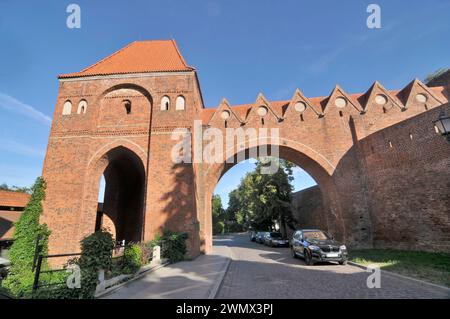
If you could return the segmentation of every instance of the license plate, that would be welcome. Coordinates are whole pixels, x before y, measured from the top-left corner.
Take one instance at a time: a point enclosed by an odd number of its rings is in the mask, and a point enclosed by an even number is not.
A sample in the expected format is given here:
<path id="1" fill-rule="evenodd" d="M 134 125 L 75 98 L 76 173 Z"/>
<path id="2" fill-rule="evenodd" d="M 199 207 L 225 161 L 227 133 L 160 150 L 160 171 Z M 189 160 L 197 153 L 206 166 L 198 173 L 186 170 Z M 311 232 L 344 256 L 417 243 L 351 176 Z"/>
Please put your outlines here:
<path id="1" fill-rule="evenodd" d="M 335 258 L 339 256 L 339 254 L 337 253 L 331 253 L 326 255 L 328 256 L 326 257 L 331 258 Z"/>

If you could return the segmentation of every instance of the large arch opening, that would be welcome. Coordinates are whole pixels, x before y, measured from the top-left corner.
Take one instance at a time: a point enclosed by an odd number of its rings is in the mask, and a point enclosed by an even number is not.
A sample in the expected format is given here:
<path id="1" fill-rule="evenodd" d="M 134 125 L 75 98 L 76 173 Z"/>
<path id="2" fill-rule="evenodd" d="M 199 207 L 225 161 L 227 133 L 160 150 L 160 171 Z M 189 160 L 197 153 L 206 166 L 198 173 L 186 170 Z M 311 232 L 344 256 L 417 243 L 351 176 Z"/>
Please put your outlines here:
<path id="1" fill-rule="evenodd" d="M 244 231 L 254 228 L 263 231 L 281 231 L 286 237 L 292 233 L 290 227 L 297 228 L 306 228 L 321 224 L 319 221 L 322 214 L 323 203 L 321 190 L 314 178 L 301 168 L 293 163 L 281 160 L 279 169 L 284 171 L 270 177 L 265 181 L 281 188 L 275 196 L 276 200 L 283 200 L 283 196 L 290 205 L 283 210 L 293 218 L 287 226 L 287 220 L 278 220 L 267 225 L 258 225 L 250 215 L 257 218 L 256 214 L 247 211 L 245 207 L 241 207 L 245 197 L 242 193 L 250 189 L 248 184 L 252 177 L 257 176 L 258 162 L 255 158 L 250 158 L 235 165 L 222 175 L 214 189 L 212 203 L 213 225 L 213 235 Z M 277 206 L 282 206 L 279 202 Z"/>
<path id="2" fill-rule="evenodd" d="M 279 145 L 277 157 L 292 163 L 311 178 L 316 183 L 309 185 L 313 187 L 309 191 L 314 193 L 316 203 L 314 203 L 314 211 L 306 211 L 314 216 L 299 216 L 298 227 L 315 227 L 320 228 L 336 237 L 338 239 L 346 239 L 344 222 L 342 218 L 339 201 L 333 179 L 326 168 L 316 161 L 302 152 L 290 146 Z M 208 191 L 208 199 L 206 214 L 206 227 L 205 232 L 211 234 L 213 225 L 212 216 L 213 195 L 218 184 L 228 171 L 244 161 L 254 158 L 253 154 L 259 154 L 259 148 L 263 147 L 268 149 L 270 155 L 271 145 L 259 145 L 258 147 L 243 150 L 235 154 L 233 160 L 228 159 L 223 163 L 213 165 L 208 172 L 208 177 L 212 181 L 208 184 L 211 185 Z M 299 213 L 306 213 L 304 211 Z"/>
<path id="3" fill-rule="evenodd" d="M 140 158 L 133 152 L 125 147 L 119 146 L 109 151 L 106 156 L 108 163 L 100 179 L 99 196 L 99 202 L 95 226 L 97 230 L 101 228 L 105 228 L 109 229 L 117 241 L 128 243 L 141 241 L 143 233 L 145 174 L 144 166 Z"/>

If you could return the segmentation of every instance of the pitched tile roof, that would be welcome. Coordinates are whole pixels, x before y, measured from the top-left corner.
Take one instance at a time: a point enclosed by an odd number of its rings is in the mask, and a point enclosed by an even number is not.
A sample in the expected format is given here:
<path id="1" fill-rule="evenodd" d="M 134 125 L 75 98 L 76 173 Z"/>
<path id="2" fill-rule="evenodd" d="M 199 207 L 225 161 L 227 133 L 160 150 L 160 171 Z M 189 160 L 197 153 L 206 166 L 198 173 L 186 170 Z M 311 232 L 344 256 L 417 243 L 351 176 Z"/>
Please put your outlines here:
<path id="1" fill-rule="evenodd" d="M 0 240 L 9 240 L 13 239 L 14 229 L 14 223 L 18 221 L 22 212 L 18 211 L 10 211 L 0 210 Z"/>
<path id="2" fill-rule="evenodd" d="M 65 78 L 80 77 L 100 75 L 126 74 L 133 73 L 162 72 L 174 72 L 191 71 L 195 69 L 187 65 L 178 49 L 175 40 L 156 40 L 152 41 L 136 41 L 119 50 L 111 55 L 88 67 L 79 72 L 59 75 L 59 78 Z"/>
<path id="3" fill-rule="evenodd" d="M 20 192 L 16 192 L 0 190 L 0 206 L 13 207 L 25 207 L 27 204 L 30 198 L 30 194 Z"/>

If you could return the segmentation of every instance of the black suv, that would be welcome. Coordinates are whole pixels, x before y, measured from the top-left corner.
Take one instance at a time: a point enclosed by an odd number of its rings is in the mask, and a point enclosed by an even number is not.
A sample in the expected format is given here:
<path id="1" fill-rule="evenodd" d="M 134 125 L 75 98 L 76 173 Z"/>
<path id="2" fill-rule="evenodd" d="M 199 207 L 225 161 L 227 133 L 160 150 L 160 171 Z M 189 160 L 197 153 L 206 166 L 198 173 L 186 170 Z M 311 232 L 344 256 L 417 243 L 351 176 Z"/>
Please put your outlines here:
<path id="1" fill-rule="evenodd" d="M 341 265 L 346 264 L 348 255 L 346 246 L 337 242 L 333 238 L 322 231 L 317 229 L 304 229 L 295 231 L 291 243 L 291 253 L 294 258 L 299 256 L 302 257 L 307 265 L 312 265 L 316 262 L 324 262 L 333 261 L 337 262 Z"/>

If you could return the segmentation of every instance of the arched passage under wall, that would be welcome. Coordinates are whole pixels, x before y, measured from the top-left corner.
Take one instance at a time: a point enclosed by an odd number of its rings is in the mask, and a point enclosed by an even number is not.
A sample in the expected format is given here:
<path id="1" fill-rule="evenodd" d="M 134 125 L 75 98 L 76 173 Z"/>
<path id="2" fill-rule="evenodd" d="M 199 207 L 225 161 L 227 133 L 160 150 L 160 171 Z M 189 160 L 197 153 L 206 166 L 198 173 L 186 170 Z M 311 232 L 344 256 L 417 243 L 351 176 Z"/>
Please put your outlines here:
<path id="1" fill-rule="evenodd" d="M 291 162 L 305 170 L 316 182 L 321 191 L 325 216 L 320 217 L 324 222 L 323 229 L 332 234 L 339 239 L 345 240 L 346 236 L 346 232 L 338 196 L 332 177 L 329 173 L 328 168 L 299 150 L 289 146 L 282 145 L 278 145 L 278 157 Z M 204 234 L 206 251 L 210 251 L 212 244 L 212 221 L 211 202 L 214 191 L 221 177 L 230 169 L 239 163 L 250 158 L 254 158 L 253 154 L 260 154 L 259 148 L 266 147 L 269 151 L 268 155 L 270 156 L 271 145 L 261 144 L 259 146 L 242 150 L 234 154 L 231 158 L 227 158 L 223 163 L 211 164 L 206 173 L 207 189 L 206 187 L 204 226 L 203 229 Z"/>
<path id="2" fill-rule="evenodd" d="M 246 230 L 268 230 L 265 225 L 260 224 L 260 219 L 261 215 L 256 211 L 254 216 L 252 211 L 240 211 L 247 206 L 242 201 L 241 192 L 237 191 L 241 187 L 245 187 L 243 181 L 248 175 L 256 172 L 258 161 L 252 158 L 235 165 L 226 172 L 219 180 L 213 193 L 213 235 L 219 235 L 223 232 L 227 233 Z M 282 177 L 278 173 L 284 171 L 291 187 L 291 203 L 290 207 L 286 206 L 282 211 L 280 216 L 281 218 L 274 221 L 269 225 L 273 229 L 281 231 L 284 236 L 290 237 L 295 229 L 321 227 L 325 224 L 322 218 L 323 214 L 322 197 L 321 191 L 316 182 L 309 174 L 298 166 L 290 162 L 280 159 L 280 169 L 276 172 L 278 177 Z M 283 180 L 276 178 L 267 180 L 267 182 L 274 182 L 282 187 L 280 194 L 273 194 L 279 196 L 279 199 L 285 201 L 288 194 Z M 222 208 L 224 209 L 223 214 L 214 214 L 214 207 L 219 208 L 219 198 Z M 239 205 L 244 204 L 243 208 Z"/>

